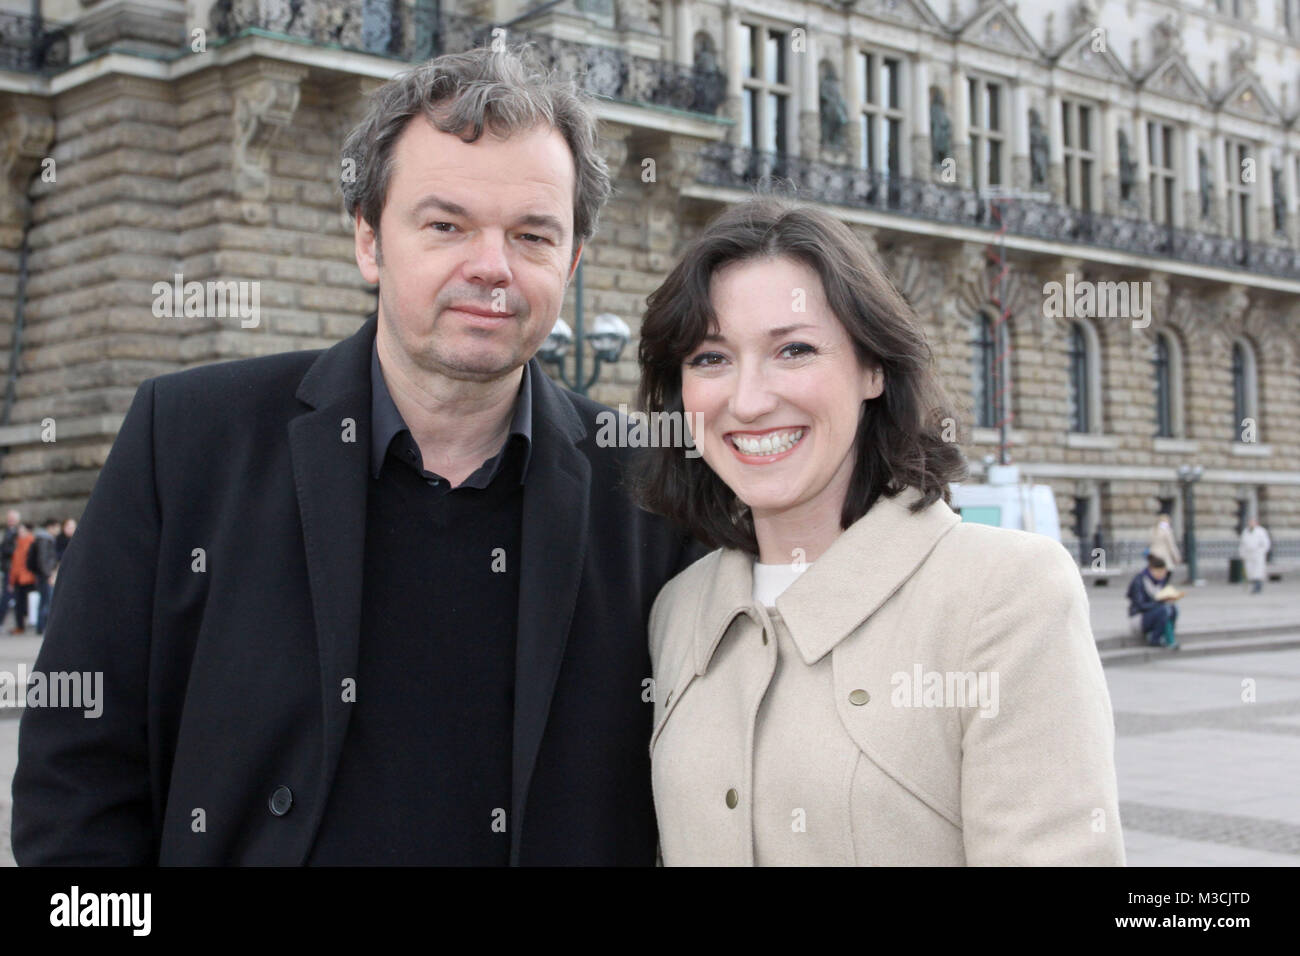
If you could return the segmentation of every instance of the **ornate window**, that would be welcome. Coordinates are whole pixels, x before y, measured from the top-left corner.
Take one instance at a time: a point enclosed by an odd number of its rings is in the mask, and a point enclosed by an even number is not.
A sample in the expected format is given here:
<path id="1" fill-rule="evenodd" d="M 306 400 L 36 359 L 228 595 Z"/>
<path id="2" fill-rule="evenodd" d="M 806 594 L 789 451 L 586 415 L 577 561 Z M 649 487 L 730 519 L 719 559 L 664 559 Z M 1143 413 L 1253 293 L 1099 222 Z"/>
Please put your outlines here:
<path id="1" fill-rule="evenodd" d="M 858 51 L 858 75 L 862 101 L 860 118 L 861 144 L 860 164 L 863 168 L 882 173 L 886 176 L 899 176 L 902 172 L 901 164 L 904 112 L 902 96 L 903 73 L 902 60 L 898 57 L 870 51 Z"/>
<path id="2" fill-rule="evenodd" d="M 1097 159 L 1095 126 L 1097 111 L 1093 106 L 1070 100 L 1062 100 L 1062 128 L 1063 156 L 1067 205 L 1086 212 L 1093 211 L 1096 192 Z"/>
<path id="3" fill-rule="evenodd" d="M 788 116 L 792 92 L 788 74 L 788 34 L 762 25 L 742 24 L 741 60 L 742 102 L 741 146 L 784 155 L 788 149 Z"/>
<path id="4" fill-rule="evenodd" d="M 1002 83 L 976 76 L 967 77 L 969 109 L 968 120 L 973 178 L 975 189 L 1004 184 L 1005 180 L 1005 110 L 1004 105 L 1005 87 Z"/>
<path id="5" fill-rule="evenodd" d="M 1170 124 L 1157 121 L 1151 121 L 1146 124 L 1149 162 L 1149 191 L 1150 217 L 1152 221 L 1169 226 L 1175 226 L 1175 212 L 1177 201 L 1176 144 L 1174 127 Z"/>

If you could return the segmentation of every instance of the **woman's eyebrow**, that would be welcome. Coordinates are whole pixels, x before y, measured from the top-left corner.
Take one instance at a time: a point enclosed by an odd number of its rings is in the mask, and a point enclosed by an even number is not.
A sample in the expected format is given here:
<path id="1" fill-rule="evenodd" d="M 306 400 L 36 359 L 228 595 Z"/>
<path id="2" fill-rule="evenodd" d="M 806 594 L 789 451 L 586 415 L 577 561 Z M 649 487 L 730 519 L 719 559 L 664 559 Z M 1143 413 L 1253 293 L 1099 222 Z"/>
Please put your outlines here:
<path id="1" fill-rule="evenodd" d="M 818 330 L 818 326 L 808 323 L 802 323 L 794 325 L 778 327 L 768 330 L 768 338 L 779 338 L 796 331 L 807 329 Z M 720 333 L 709 333 L 702 337 L 701 342 L 720 343 L 724 344 L 728 341 L 725 336 Z"/>

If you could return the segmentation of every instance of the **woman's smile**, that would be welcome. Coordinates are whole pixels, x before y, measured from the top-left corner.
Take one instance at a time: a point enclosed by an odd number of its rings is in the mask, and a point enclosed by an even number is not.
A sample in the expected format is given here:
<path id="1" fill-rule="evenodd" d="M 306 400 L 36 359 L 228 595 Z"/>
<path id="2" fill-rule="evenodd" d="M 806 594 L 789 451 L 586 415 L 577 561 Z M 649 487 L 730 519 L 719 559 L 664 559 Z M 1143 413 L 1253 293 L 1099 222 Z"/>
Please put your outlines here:
<path id="1" fill-rule="evenodd" d="M 734 431 L 726 433 L 724 440 L 735 456 L 741 463 L 760 465 L 769 464 L 786 458 L 792 453 L 808 432 L 806 425 L 792 428 L 786 427 L 769 429 L 762 431 Z"/>

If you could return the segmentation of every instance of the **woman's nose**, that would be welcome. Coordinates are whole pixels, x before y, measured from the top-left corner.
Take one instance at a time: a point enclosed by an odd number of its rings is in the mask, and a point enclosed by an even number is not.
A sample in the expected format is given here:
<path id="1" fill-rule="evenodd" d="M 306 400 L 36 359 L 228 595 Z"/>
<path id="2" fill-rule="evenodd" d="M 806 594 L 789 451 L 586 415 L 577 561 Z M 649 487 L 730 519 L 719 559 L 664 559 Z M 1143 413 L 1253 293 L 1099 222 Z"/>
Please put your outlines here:
<path id="1" fill-rule="evenodd" d="M 742 367 L 734 380 L 735 385 L 730 399 L 730 410 L 733 417 L 742 422 L 753 422 L 777 407 L 778 401 L 761 369 L 753 366 Z"/>

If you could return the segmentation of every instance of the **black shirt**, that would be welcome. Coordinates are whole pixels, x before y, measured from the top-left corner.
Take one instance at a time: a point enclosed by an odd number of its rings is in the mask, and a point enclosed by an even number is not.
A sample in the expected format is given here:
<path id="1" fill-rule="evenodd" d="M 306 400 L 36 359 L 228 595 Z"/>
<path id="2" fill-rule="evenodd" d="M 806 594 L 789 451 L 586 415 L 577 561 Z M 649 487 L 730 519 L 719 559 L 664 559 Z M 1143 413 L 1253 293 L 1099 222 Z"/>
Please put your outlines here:
<path id="1" fill-rule="evenodd" d="M 423 469 L 421 452 L 396 406 L 383 378 L 377 352 L 377 345 L 373 345 L 371 366 L 372 416 L 371 466 L 373 477 L 378 478 L 386 455 L 394 438 L 399 440 L 398 456 L 417 470 L 428 484 L 445 492 L 450 488 L 445 478 Z M 464 481 L 460 487 L 484 488 L 495 478 L 502 465 L 505 448 L 523 443 L 523 461 L 519 480 L 522 484 L 531 456 L 532 427 L 531 362 L 523 366 L 522 379 L 506 444 L 500 453 L 487 461 Z"/>
<path id="2" fill-rule="evenodd" d="M 530 377 L 527 367 L 506 446 L 453 490 L 444 478 L 424 470 L 419 451 L 385 387 L 376 357 L 372 357 L 372 433 L 378 460 L 368 492 L 362 598 L 362 621 L 354 699 L 340 762 L 309 864 L 323 865 L 506 865 L 509 861 L 516 634 L 519 586 L 523 481 L 531 447 Z"/>

